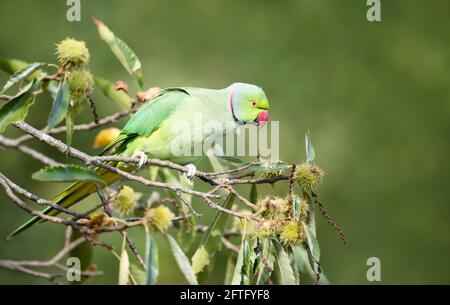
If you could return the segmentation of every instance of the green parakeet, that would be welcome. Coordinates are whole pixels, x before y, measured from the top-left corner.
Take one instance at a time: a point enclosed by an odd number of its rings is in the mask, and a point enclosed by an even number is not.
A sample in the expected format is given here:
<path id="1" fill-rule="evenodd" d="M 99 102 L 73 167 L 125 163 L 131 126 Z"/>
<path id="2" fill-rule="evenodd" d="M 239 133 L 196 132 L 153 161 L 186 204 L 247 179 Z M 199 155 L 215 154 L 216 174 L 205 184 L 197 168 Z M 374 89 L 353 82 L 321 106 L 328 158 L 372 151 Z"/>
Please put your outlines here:
<path id="1" fill-rule="evenodd" d="M 242 83 L 234 83 L 226 88 L 216 90 L 210 89 L 185 87 L 164 89 L 156 96 L 141 107 L 129 120 L 122 130 L 120 134 L 102 153 L 115 148 L 114 154 L 127 157 L 134 156 L 141 156 L 141 163 L 145 163 L 147 157 L 171 161 L 183 165 L 188 164 L 189 171 L 187 175 L 191 180 L 195 175 L 195 167 L 191 164 L 202 156 L 194 153 L 194 147 L 202 146 L 205 141 L 212 141 L 216 138 L 236 128 L 240 125 L 251 123 L 261 126 L 267 122 L 269 105 L 266 95 L 260 87 L 254 85 Z M 73 184 L 53 199 L 54 203 L 66 208 L 70 207 L 96 191 L 96 185 L 89 181 L 82 181 Z M 108 186 L 118 180 L 120 176 L 102 168 L 96 169 Z M 38 217 L 34 217 L 10 234 L 9 239 L 42 220 Z M 49 215 L 57 215 L 59 211 L 48 206 L 43 212 Z M 176 147 L 190 147 L 189 153 L 181 153 Z M 134 166 L 125 167 L 119 164 L 113 164 L 127 171 L 135 170 Z M 198 128 L 199 120 L 202 120 L 203 126 L 210 125 L 214 128 Z M 180 137 L 181 134 L 189 136 Z"/>

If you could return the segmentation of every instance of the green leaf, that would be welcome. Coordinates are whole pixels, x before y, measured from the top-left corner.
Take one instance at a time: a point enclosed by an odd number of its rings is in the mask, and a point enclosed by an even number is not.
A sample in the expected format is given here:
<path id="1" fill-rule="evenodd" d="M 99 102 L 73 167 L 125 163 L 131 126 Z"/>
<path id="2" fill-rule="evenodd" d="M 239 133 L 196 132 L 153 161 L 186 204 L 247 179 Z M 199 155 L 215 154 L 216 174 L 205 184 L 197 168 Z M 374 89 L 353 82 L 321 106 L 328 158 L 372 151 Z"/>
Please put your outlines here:
<path id="1" fill-rule="evenodd" d="M 3 93 L 18 83 L 25 79 L 38 69 L 40 67 L 44 65 L 44 63 L 32 63 L 21 70 L 13 74 L 10 78 L 6 83 L 0 92 L 1 95 Z"/>
<path id="2" fill-rule="evenodd" d="M 311 141 L 310 131 L 309 129 L 305 135 L 305 146 L 306 152 L 307 162 L 311 162 L 314 161 L 315 157 L 315 151 Z"/>
<path id="3" fill-rule="evenodd" d="M 1 70 L 11 75 L 25 68 L 30 64 L 26 62 L 21 60 L 15 59 L 11 59 L 0 58 L 0 70 Z"/>
<path id="4" fill-rule="evenodd" d="M 132 277 L 135 281 L 137 285 L 145 285 L 147 276 L 146 272 L 140 269 L 137 265 L 133 264 L 130 264 L 130 278 Z M 127 282 L 129 283 L 129 284 L 134 282 L 131 281 Z"/>
<path id="5" fill-rule="evenodd" d="M 15 59 L 4 59 L 0 58 L 0 70 L 1 70 L 11 75 L 20 71 L 28 67 L 31 64 L 24 61 Z M 58 88 L 55 81 L 51 80 L 44 83 L 43 89 L 49 92 L 54 99 Z M 36 70 L 31 74 L 25 77 L 26 80 L 31 81 L 37 78 L 41 78 L 49 74 L 47 74 L 41 70 Z"/>
<path id="6" fill-rule="evenodd" d="M 231 285 L 240 285 L 242 281 L 242 273 L 244 257 L 244 251 L 245 251 L 243 246 L 244 244 L 244 238 L 243 236 L 241 243 L 240 249 L 236 263 L 231 283 Z"/>
<path id="7" fill-rule="evenodd" d="M 92 243 L 86 240 L 75 248 L 69 253 L 69 257 L 75 257 L 79 259 L 80 263 L 81 271 L 85 271 L 91 266 L 93 257 L 93 248 Z M 83 236 L 80 232 L 76 230 L 72 230 L 72 234 L 70 240 L 72 242 Z M 85 277 L 81 277 L 81 281 L 72 281 L 71 284 L 80 284 L 84 281 Z"/>
<path id="8" fill-rule="evenodd" d="M 103 93 L 106 97 L 110 98 L 115 102 L 116 102 L 119 107 L 123 109 L 130 109 L 131 107 L 131 103 L 128 94 L 121 90 L 116 90 L 115 85 L 107 79 L 97 76 L 94 75 L 94 80 L 97 87 L 100 88 Z"/>
<path id="9" fill-rule="evenodd" d="M 223 164 L 230 165 L 230 164 L 234 166 L 239 167 L 243 166 L 246 164 L 248 164 L 249 163 L 239 158 L 231 156 L 216 156 L 217 160 L 223 165 Z"/>
<path id="10" fill-rule="evenodd" d="M 65 120 L 66 124 L 66 144 L 70 146 L 72 142 L 73 135 L 74 129 L 75 109 L 69 102 L 69 105 L 67 113 Z M 69 150 L 67 150 L 67 155 L 69 152 Z"/>
<path id="11" fill-rule="evenodd" d="M 286 162 L 280 161 L 269 161 L 256 164 L 247 168 L 247 170 L 252 171 L 258 172 L 273 171 L 289 169 L 291 165 L 287 164 Z M 216 157 L 220 164 L 230 164 L 236 167 L 243 167 L 249 165 L 250 163 L 238 158 L 229 156 L 220 156 Z M 218 171 L 215 167 L 214 169 L 217 173 Z M 214 167 L 214 163 L 213 166 Z"/>
<path id="12" fill-rule="evenodd" d="M 126 235 L 124 235 L 122 246 L 121 257 L 120 255 L 119 275 L 118 284 L 121 285 L 127 285 L 129 281 L 130 271 L 130 263 L 128 254 L 126 250 L 125 243 L 126 245 Z"/>
<path id="13" fill-rule="evenodd" d="M 319 262 L 320 260 L 320 251 L 319 244 L 314 233 L 310 227 L 305 223 L 303 223 L 303 226 L 306 234 L 308 247 L 311 252 L 312 255 L 316 262 Z"/>
<path id="14" fill-rule="evenodd" d="M 243 284 L 247 285 L 251 284 L 250 282 L 253 276 L 253 269 L 256 258 L 256 255 L 254 250 L 256 245 L 256 239 L 246 239 L 244 242 L 244 248 L 242 272 L 242 276 Z"/>
<path id="15" fill-rule="evenodd" d="M 114 34 L 105 24 L 98 20 L 94 19 L 96 25 L 99 32 L 100 38 L 106 42 L 114 54 L 130 75 L 132 75 L 136 80 L 138 84 L 141 89 L 143 88 L 142 69 L 141 64 L 139 60 L 135 54 L 128 45 Z"/>
<path id="16" fill-rule="evenodd" d="M 284 285 L 294 285 L 297 283 L 295 277 L 294 273 L 291 266 L 291 261 L 288 255 L 284 250 L 282 246 L 275 240 L 273 240 L 273 244 L 275 249 L 275 265 L 280 276 L 280 283 Z"/>
<path id="17" fill-rule="evenodd" d="M 264 285 L 270 277 L 274 267 L 275 256 L 273 254 L 271 250 L 271 243 L 269 239 L 265 239 L 261 242 L 263 242 L 261 252 L 259 253 L 259 257 L 257 267 L 257 271 L 254 277 L 253 283 L 257 285 Z"/>
<path id="18" fill-rule="evenodd" d="M 209 254 L 207 250 L 206 250 L 204 246 L 200 246 L 195 253 L 192 258 L 192 265 L 194 273 L 197 274 L 201 272 L 210 262 L 209 258 Z"/>
<path id="19" fill-rule="evenodd" d="M 51 129 L 55 127 L 59 123 L 66 117 L 69 108 L 70 100 L 69 88 L 66 81 L 66 77 L 60 81 L 58 90 L 51 112 L 50 116 L 48 120 L 48 127 Z"/>
<path id="20" fill-rule="evenodd" d="M 251 269 L 250 252 L 250 247 L 249 243 L 247 239 L 246 238 L 243 242 L 242 246 L 243 248 L 243 253 L 242 272 L 242 280 L 244 285 L 248 285 L 249 283 L 249 276 L 248 278 L 250 267 Z"/>
<path id="21" fill-rule="evenodd" d="M 31 64 L 24 61 L 16 59 L 10 59 L 0 58 L 0 70 L 1 70 L 11 75 L 16 73 L 28 67 Z M 37 71 L 35 76 L 37 77 L 41 77 L 45 75 L 46 74 L 40 71 Z M 31 81 L 32 79 L 31 78 L 27 78 L 27 80 Z"/>
<path id="22" fill-rule="evenodd" d="M 294 220 L 296 223 L 299 219 L 301 211 L 301 201 L 300 196 L 296 195 L 294 195 L 293 204 L 293 208 Z"/>
<path id="23" fill-rule="evenodd" d="M 295 262 L 299 270 L 303 272 L 308 271 L 307 268 L 308 264 L 306 264 L 306 262 L 308 259 L 308 255 L 306 250 L 303 246 L 297 245 L 299 246 L 295 246 L 291 247 L 294 257 Z"/>
<path id="24" fill-rule="evenodd" d="M 25 88 L 0 108 L 0 134 L 4 131 L 9 124 L 19 121 L 23 120 L 27 116 L 29 107 L 34 103 L 34 92 L 38 89 L 41 84 L 40 80 L 34 81 L 26 86 Z"/>
<path id="25" fill-rule="evenodd" d="M 243 277 L 242 273 L 244 264 L 244 258 L 246 253 L 245 246 L 244 246 L 246 242 L 246 223 L 244 223 L 244 229 L 242 235 L 241 243 L 240 248 L 233 275 L 231 283 L 231 285 L 240 285 L 242 282 Z"/>
<path id="26" fill-rule="evenodd" d="M 299 269 L 294 258 L 293 252 L 292 254 L 291 252 L 290 259 L 290 264 L 293 271 L 294 276 L 296 284 L 296 285 L 300 285 L 300 274 Z"/>
<path id="27" fill-rule="evenodd" d="M 260 172 L 265 171 L 263 172 L 270 171 L 275 171 L 289 169 L 291 165 L 287 164 L 286 162 L 280 161 L 268 161 L 270 162 L 265 162 L 258 164 L 252 166 L 247 169 L 250 171 Z M 243 166 L 246 164 L 242 165 Z"/>
<path id="28" fill-rule="evenodd" d="M 312 269 L 314 266 L 315 270 L 316 268 L 317 263 L 311 264 L 308 253 L 308 252 L 304 247 L 300 246 L 294 246 L 296 247 L 292 247 L 293 254 L 295 263 L 296 263 L 297 267 L 300 271 L 308 274 L 312 280 L 316 280 L 316 272 Z M 319 284 L 329 284 L 329 281 L 322 269 L 320 276 Z M 307 261 L 309 261 L 310 262 L 308 265 Z"/>
<path id="29" fill-rule="evenodd" d="M 61 165 L 63 166 L 46 167 L 36 172 L 31 177 L 36 180 L 43 181 L 69 182 L 76 181 L 90 180 L 95 182 L 104 183 L 104 182 L 101 176 L 95 172 L 87 168 L 76 165 Z"/>
<path id="30" fill-rule="evenodd" d="M 146 227 L 146 252 L 145 259 L 148 271 L 147 272 L 146 279 L 144 282 L 148 285 L 152 285 L 156 284 L 157 278 L 159 274 L 158 251 L 158 247 L 155 239 L 150 233 L 150 232 Z"/>
<path id="31" fill-rule="evenodd" d="M 188 259 L 177 242 L 173 237 L 168 234 L 165 234 L 170 246 L 170 248 L 175 259 L 180 269 L 184 275 L 189 284 L 194 285 L 198 285 L 198 282 L 192 267 Z"/>

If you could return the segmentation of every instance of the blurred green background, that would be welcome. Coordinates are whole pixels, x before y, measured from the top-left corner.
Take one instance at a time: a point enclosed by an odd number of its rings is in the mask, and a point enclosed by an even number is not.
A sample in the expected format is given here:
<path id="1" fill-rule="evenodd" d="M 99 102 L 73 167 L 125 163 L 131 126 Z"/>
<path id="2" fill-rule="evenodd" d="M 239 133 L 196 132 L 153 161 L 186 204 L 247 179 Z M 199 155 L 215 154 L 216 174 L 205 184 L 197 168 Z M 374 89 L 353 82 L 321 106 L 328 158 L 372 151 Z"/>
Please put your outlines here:
<path id="1" fill-rule="evenodd" d="M 448 186 L 449 181 L 450 45 L 450 1 L 382 1 L 382 21 L 371 23 L 366 20 L 366 1 L 347 0 L 269 1 L 124 1 L 112 0 L 82 1 L 81 22 L 67 22 L 65 1 L 0 0 L 0 57 L 13 57 L 29 61 L 57 62 L 54 55 L 55 43 L 68 36 L 86 41 L 91 53 L 91 67 L 94 73 L 115 80 L 133 82 L 99 37 L 90 16 L 100 18 L 120 37 L 128 43 L 142 61 L 146 86 L 192 86 L 222 88 L 236 81 L 255 83 L 264 89 L 271 103 L 271 119 L 280 121 L 280 158 L 289 162 L 305 160 L 303 133 L 311 129 L 318 164 L 327 171 L 319 193 L 329 212 L 348 235 L 348 245 L 343 246 L 335 232 L 319 216 L 317 220 L 322 253 L 322 265 L 332 283 L 369 283 L 366 279 L 366 260 L 373 256 L 381 258 L 382 283 L 450 283 L 450 238 Z M 45 224 L 36 227 L 10 242 L 0 238 L 0 259 L 48 259 L 62 247 L 64 232 L 61 226 Z M 30 174 L 42 167 L 37 162 L 13 150 L 0 150 L 0 170 L 16 182 L 45 197 L 52 197 L 62 185 L 47 185 L 31 180 Z M 8 200 L 1 189 L 0 194 L 0 237 L 5 236 L 29 216 Z M 118 261 L 107 251 L 98 247 L 95 252 L 94 262 L 106 275 L 89 280 L 89 283 L 117 283 Z M 183 278 L 162 239 L 159 283 L 184 283 Z M 27 121 L 38 127 L 44 127 L 52 101 L 41 97 L 32 108 Z M 0 283 L 47 283 L 43 280 L 0 269 Z M 227 253 L 221 252 L 208 283 L 222 283 Z M 76 134 L 74 145 L 90 153 L 95 132 Z M 117 111 L 115 104 L 97 92 L 96 99 L 101 117 Z M 63 161 L 53 150 L 39 143 L 30 142 L 30 146 L 40 149 Z M 143 233 L 133 229 L 132 233 L 142 251 Z M 104 240 L 120 245 L 120 236 L 112 234 Z M 92 120 L 88 110 L 76 120 L 80 122 Z M 9 127 L 5 135 L 13 137 L 21 134 Z M 281 183 L 275 191 L 281 195 L 286 190 Z M 213 214 L 207 213 L 203 221 L 206 225 Z M 1 84 L 7 80 L 7 74 L 0 73 Z M 85 206 L 94 203 L 96 198 L 86 201 Z"/>

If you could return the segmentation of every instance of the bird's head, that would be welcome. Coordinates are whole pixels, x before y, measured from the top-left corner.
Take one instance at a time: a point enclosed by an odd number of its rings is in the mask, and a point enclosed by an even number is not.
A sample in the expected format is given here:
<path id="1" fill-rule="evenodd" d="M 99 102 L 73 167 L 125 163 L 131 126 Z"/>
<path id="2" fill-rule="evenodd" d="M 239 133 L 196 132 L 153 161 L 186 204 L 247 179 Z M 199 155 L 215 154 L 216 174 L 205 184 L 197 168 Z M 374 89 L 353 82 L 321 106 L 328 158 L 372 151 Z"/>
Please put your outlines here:
<path id="1" fill-rule="evenodd" d="M 229 93 L 229 108 L 236 122 L 242 124 L 252 123 L 262 127 L 268 120 L 269 114 L 268 115 L 269 103 L 263 90 L 259 87 L 254 85 L 242 83 L 234 83 L 228 87 Z"/>

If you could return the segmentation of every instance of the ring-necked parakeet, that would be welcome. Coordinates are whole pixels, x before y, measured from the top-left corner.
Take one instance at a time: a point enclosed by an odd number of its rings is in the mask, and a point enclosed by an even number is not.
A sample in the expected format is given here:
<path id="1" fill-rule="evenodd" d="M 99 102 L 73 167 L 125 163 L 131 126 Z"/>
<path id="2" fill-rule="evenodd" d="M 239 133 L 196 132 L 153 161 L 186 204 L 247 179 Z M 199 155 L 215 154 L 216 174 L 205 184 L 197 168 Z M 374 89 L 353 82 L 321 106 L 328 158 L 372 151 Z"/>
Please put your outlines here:
<path id="1" fill-rule="evenodd" d="M 181 156 L 173 151 L 173 141 L 180 141 L 177 137 L 180 132 L 174 131 L 174 125 L 183 122 L 184 126 L 190 129 L 192 135 L 188 139 L 192 147 L 200 145 L 209 138 L 221 136 L 242 124 L 253 123 L 261 126 L 268 121 L 268 115 L 269 103 L 263 90 L 257 86 L 243 83 L 235 83 L 226 88 L 217 90 L 185 87 L 164 89 L 156 96 L 141 107 L 129 120 L 119 135 L 103 152 L 107 151 L 115 147 L 114 154 L 128 157 L 133 156 L 140 156 L 143 164 L 148 157 L 171 161 L 184 165 L 188 165 L 189 171 L 187 175 L 191 180 L 195 174 L 196 169 L 191 163 L 196 161 L 200 156 L 192 154 Z M 67 208 L 73 205 L 96 191 L 96 185 L 89 181 L 82 181 L 73 184 L 53 199 L 53 202 Z M 119 179 L 119 175 L 102 168 L 95 169 L 108 185 L 113 183 Z M 12 238 L 41 220 L 39 217 L 34 217 L 14 231 L 8 238 Z M 209 122 L 214 121 L 215 130 L 212 134 L 195 127 L 200 116 L 205 126 Z M 43 212 L 49 215 L 57 215 L 59 211 L 48 206 Z M 123 169 L 129 171 L 136 168 L 128 166 Z M 222 130 L 217 130 L 217 126 L 221 126 Z"/>

